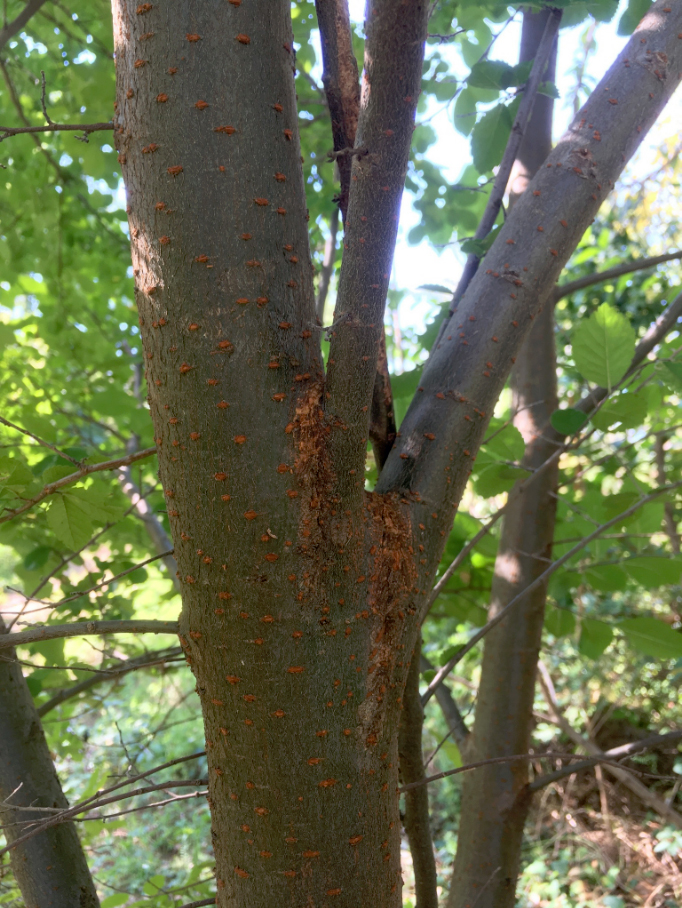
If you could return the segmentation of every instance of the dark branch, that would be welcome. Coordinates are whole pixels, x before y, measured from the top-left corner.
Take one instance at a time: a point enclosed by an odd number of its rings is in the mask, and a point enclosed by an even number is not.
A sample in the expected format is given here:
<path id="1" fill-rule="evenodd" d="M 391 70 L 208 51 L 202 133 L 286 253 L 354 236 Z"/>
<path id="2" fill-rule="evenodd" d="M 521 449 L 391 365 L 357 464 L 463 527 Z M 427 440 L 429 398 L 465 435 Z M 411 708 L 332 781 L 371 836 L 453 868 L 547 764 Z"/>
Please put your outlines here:
<path id="1" fill-rule="evenodd" d="M 44 4 L 47 0 L 29 0 L 24 8 L 21 12 L 15 19 L 0 30 L 0 49 L 16 34 L 25 26 L 30 19 Z"/>
<path id="2" fill-rule="evenodd" d="M 154 653 L 150 652 L 135 658 L 129 659 L 118 665 L 101 671 L 97 674 L 70 687 L 62 689 L 50 699 L 37 708 L 38 715 L 41 717 L 66 701 L 83 693 L 104 682 L 116 680 L 131 672 L 160 665 L 165 666 L 172 660 L 176 660 L 182 653 L 182 649 L 178 646 Z"/>
<path id="3" fill-rule="evenodd" d="M 469 640 L 467 644 L 460 648 L 447 663 L 438 672 L 422 696 L 422 702 L 425 706 L 437 687 L 460 660 L 484 638 L 489 631 L 507 617 L 510 611 L 531 592 L 543 584 L 567 561 L 601 535 L 604 531 L 635 513 L 638 509 L 669 491 L 682 486 L 682 480 L 656 490 L 650 494 L 641 498 L 629 508 L 607 522 L 596 528 L 592 533 L 585 537 L 551 565 L 530 584 L 515 596 Z"/>
<path id="4" fill-rule="evenodd" d="M 76 482 L 93 473 L 117 469 L 147 458 L 156 453 L 156 447 L 151 447 L 117 459 L 94 464 L 81 464 L 78 471 L 45 486 L 37 496 L 25 503 L 20 507 L 12 510 L 0 518 L 0 524 L 9 521 L 30 509 L 51 495 L 63 488 Z M 71 458 L 67 458 L 73 462 L 78 463 Z"/>
<path id="5" fill-rule="evenodd" d="M 137 619 L 135 620 L 119 620 L 76 622 L 65 625 L 53 625 L 38 627 L 33 627 L 24 631 L 0 636 L 0 649 L 50 640 L 82 636 L 94 636 L 116 634 L 141 634 L 145 633 L 178 635 L 178 624 L 174 621 L 168 621 Z"/>
<path id="6" fill-rule="evenodd" d="M 624 263 L 607 270 L 587 275 L 556 287 L 553 294 L 553 301 L 555 302 L 585 288 L 631 273 L 643 270 L 670 261 L 682 258 L 682 251 L 675 252 Z"/>
<path id="7" fill-rule="evenodd" d="M 587 770 L 600 763 L 611 762 L 625 758 L 645 750 L 654 749 L 666 744 L 674 743 L 682 739 L 682 729 L 665 734 L 653 735 L 641 740 L 616 747 L 602 753 L 593 755 L 579 763 L 559 769 L 554 772 L 539 777 L 533 782 L 528 785 L 528 791 L 533 792 L 538 791 L 552 783 L 575 773 Z M 627 768 L 622 766 L 618 763 L 619 768 Z"/>
<path id="8" fill-rule="evenodd" d="M 316 0 L 316 9 L 321 41 L 324 70 L 322 79 L 331 118 L 334 149 L 329 155 L 337 160 L 341 185 L 339 205 L 345 222 L 348 206 L 352 160 L 352 155 L 361 152 L 354 149 L 360 106 L 360 92 L 358 67 L 352 45 L 352 34 L 347 0 Z"/>

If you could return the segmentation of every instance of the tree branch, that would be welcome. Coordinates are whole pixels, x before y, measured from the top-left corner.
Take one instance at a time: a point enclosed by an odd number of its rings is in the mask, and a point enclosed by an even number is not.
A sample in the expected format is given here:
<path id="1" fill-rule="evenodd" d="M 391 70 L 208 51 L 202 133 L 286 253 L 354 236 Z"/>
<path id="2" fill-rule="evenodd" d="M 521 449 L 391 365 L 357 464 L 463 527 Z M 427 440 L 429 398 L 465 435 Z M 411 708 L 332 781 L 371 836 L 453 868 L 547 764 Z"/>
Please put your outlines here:
<path id="1" fill-rule="evenodd" d="M 546 701 L 553 715 L 555 724 L 576 744 L 591 754 L 591 758 L 573 766 L 564 767 L 552 773 L 541 776 L 528 785 L 528 790 L 533 792 L 576 772 L 591 768 L 600 763 L 600 758 L 604 756 L 623 758 L 647 749 L 682 740 L 682 731 L 659 735 L 655 735 L 611 749 L 604 754 L 592 740 L 579 734 L 564 717 L 559 707 L 551 677 L 543 662 L 538 662 L 539 681 Z M 678 828 L 682 828 L 682 816 L 677 811 L 655 792 L 650 790 L 626 768 L 607 764 L 605 768 L 641 800 L 665 819 L 673 822 Z"/>
<path id="2" fill-rule="evenodd" d="M 178 624 L 174 621 L 135 619 L 133 620 L 120 620 L 76 622 L 64 625 L 53 625 L 38 627 L 33 627 L 24 631 L 0 636 L 0 649 L 5 649 L 10 647 L 56 639 L 69 638 L 79 636 L 96 636 L 114 634 L 138 634 L 145 633 L 178 635 Z"/>
<path id="3" fill-rule="evenodd" d="M 554 9 L 548 18 L 534 61 L 511 131 L 487 204 L 474 236 L 474 240 L 482 240 L 490 233 L 499 213 L 513 167 L 515 161 L 533 111 L 539 87 L 546 70 L 557 36 L 562 15 L 561 9 Z M 450 313 L 454 312 L 479 266 L 481 258 L 472 253 L 467 259 L 450 307 Z"/>
<path id="4" fill-rule="evenodd" d="M 383 316 L 397 232 L 397 226 L 417 103 L 419 97 L 428 10 L 426 0 L 397 4 L 391 0 L 370 0 L 367 12 L 365 63 L 367 89 L 363 95 L 355 144 L 368 148 L 368 155 L 352 158 L 352 175 L 335 319 L 344 319 L 344 326 L 332 333 L 326 386 L 326 414 L 331 426 L 338 427 L 329 438 L 330 465 L 339 479 L 339 494 L 349 494 L 349 502 L 359 501 L 361 491 L 355 478 L 363 473 L 369 425 L 369 410 L 374 392 L 378 352 L 383 330 Z"/>
<path id="5" fill-rule="evenodd" d="M 11 422 L 3 417 L 0 417 L 0 424 L 4 425 L 17 431 L 35 440 L 39 445 L 52 451 L 66 461 L 70 462 L 79 468 L 82 467 L 82 462 L 61 451 L 55 446 L 26 429 Z"/>
<path id="6" fill-rule="evenodd" d="M 24 8 L 15 19 L 0 30 L 0 49 L 16 34 L 25 26 L 30 19 L 44 4 L 47 0 L 28 0 Z"/>
<path id="7" fill-rule="evenodd" d="M 641 507 L 671 490 L 682 486 L 682 480 L 658 489 L 644 497 L 609 521 L 599 526 L 590 534 L 582 539 L 566 553 L 554 562 L 530 584 L 515 596 L 466 643 L 453 656 L 437 673 L 422 696 L 422 702 L 425 706 L 437 687 L 460 660 L 484 638 L 489 631 L 507 617 L 510 611 L 532 591 L 547 581 L 549 577 L 581 550 L 587 546 L 607 529 L 631 516 Z"/>
<path id="8" fill-rule="evenodd" d="M 429 784 L 447 777 L 470 771 L 491 765 L 522 761 L 528 762 L 543 759 L 553 759 L 572 760 L 581 759 L 579 754 L 549 751 L 545 752 L 501 756 L 478 761 L 426 777 L 421 781 L 402 786 L 398 790 L 402 793 L 422 785 Z M 609 766 L 620 767 L 609 750 L 598 757 L 596 756 L 589 761 L 584 761 L 573 768 L 573 771 L 579 771 L 583 769 L 592 768 L 596 762 Z M 674 733 L 677 739 L 682 738 L 682 732 Z"/>
<path id="9" fill-rule="evenodd" d="M 602 272 L 596 272 L 571 281 L 565 284 L 556 286 L 552 297 L 553 303 L 585 288 L 619 277 L 626 274 L 633 273 L 670 261 L 682 258 L 682 251 L 675 252 L 624 263 Z"/>
<path id="10" fill-rule="evenodd" d="M 0 142 L 11 137 L 22 134 L 31 134 L 51 132 L 81 132 L 85 135 L 79 138 L 86 141 L 88 134 L 98 131 L 113 130 L 113 121 L 80 125 L 74 124 L 62 124 L 52 123 L 42 126 L 8 127 L 0 126 Z"/>
<path id="11" fill-rule="evenodd" d="M 323 82 L 331 116 L 334 150 L 329 156 L 337 161 L 341 185 L 339 204 L 345 226 L 347 218 L 353 156 L 366 156 L 370 150 L 365 146 L 354 148 L 360 108 L 360 93 L 357 62 L 352 47 L 352 36 L 347 0 L 315 0 L 322 43 L 324 67 Z M 381 320 L 381 336 L 376 363 L 376 369 L 370 414 L 369 436 L 373 449 L 378 471 L 381 471 L 396 437 L 396 428 L 386 348 L 385 329 Z M 332 246 L 331 259 L 333 264 L 334 250 Z"/>
<path id="12" fill-rule="evenodd" d="M 471 744 L 471 733 L 465 722 L 456 702 L 445 684 L 441 684 L 436 688 L 435 695 L 451 734 L 464 758 Z M 422 654 L 420 658 L 420 668 L 422 673 L 435 670 L 433 666 L 427 657 Z"/>
<path id="13" fill-rule="evenodd" d="M 352 155 L 341 153 L 354 148 L 358 122 L 360 103 L 360 95 L 358 67 L 352 45 L 352 35 L 347 0 L 315 0 L 315 4 L 320 34 L 324 69 L 322 80 L 330 113 L 335 156 L 338 166 L 341 184 L 339 204 L 345 222 L 348 206 L 352 161 Z"/>
<path id="14" fill-rule="evenodd" d="M 146 653 L 138 657 L 129 659 L 118 666 L 107 669 L 72 686 L 61 690 L 47 701 L 37 708 L 38 715 L 42 717 L 56 707 L 104 682 L 120 678 L 131 672 L 159 665 L 166 665 L 169 660 L 174 660 L 183 653 L 179 646 L 156 652 L 157 653 Z"/>
<path id="15" fill-rule="evenodd" d="M 378 494 L 396 493 L 410 501 L 414 545 L 424 545 L 415 587 L 423 588 L 430 583 L 452 525 L 454 511 L 462 495 L 491 414 L 516 357 L 538 312 L 550 297 L 560 272 L 621 172 L 677 86 L 676 72 L 682 71 L 682 6 L 663 6 L 663 0 L 656 0 L 633 36 L 575 120 L 513 208 L 486 257 L 487 268 L 478 271 L 426 363 L 417 392 L 404 419 L 400 433 L 374 490 Z M 652 69 L 652 54 L 666 62 L 666 78 L 659 78 Z"/>
<path id="16" fill-rule="evenodd" d="M 76 482 L 91 474 L 120 468 L 149 457 L 156 453 L 156 447 L 152 447 L 125 456 L 125 457 L 90 465 L 81 465 L 78 471 L 45 486 L 37 496 L 25 503 L 21 507 L 11 510 L 0 518 L 0 524 L 8 521 L 27 511 L 61 489 Z"/>
<path id="17" fill-rule="evenodd" d="M 404 691 L 399 733 L 400 776 L 405 785 L 418 784 L 416 788 L 406 793 L 404 827 L 407 835 L 414 869 L 416 900 L 420 908 L 438 908 L 437 877 L 432 837 L 430 828 L 428 790 L 425 785 L 418 785 L 425 777 L 422 747 L 422 735 L 424 714 L 419 692 L 421 638 L 417 639 L 412 657 Z"/>

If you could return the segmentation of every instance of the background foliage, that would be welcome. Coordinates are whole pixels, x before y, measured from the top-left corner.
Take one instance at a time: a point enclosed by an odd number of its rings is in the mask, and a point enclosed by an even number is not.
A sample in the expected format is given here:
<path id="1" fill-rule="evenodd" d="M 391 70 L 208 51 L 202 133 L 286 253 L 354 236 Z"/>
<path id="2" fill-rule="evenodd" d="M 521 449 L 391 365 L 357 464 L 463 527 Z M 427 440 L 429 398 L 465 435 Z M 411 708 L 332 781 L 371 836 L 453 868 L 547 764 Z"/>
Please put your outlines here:
<path id="1" fill-rule="evenodd" d="M 76 468 L 71 460 L 93 464 L 154 444 L 145 395 L 120 171 L 108 132 L 94 132 L 86 143 L 70 132 L 16 136 L 0 145 L 0 409 L 5 418 L 58 450 L 6 425 L 0 426 L 0 504 L 6 514 Z M 678 290 L 680 265 L 671 263 L 583 289 L 561 300 L 556 308 L 561 404 L 553 425 L 574 438 L 562 460 L 555 557 L 663 483 L 678 481 L 682 464 L 680 334 L 675 331 L 633 377 L 620 384 L 638 339 Z M 575 555 L 552 577 L 543 656 L 570 724 L 608 747 L 642 733 L 680 727 L 682 561 L 677 534 L 679 500 L 672 492 L 646 505 Z M 527 66 L 495 58 L 495 38 L 520 7 L 495 0 L 442 0 L 433 11 L 407 190 L 420 222 L 409 232 L 410 243 L 455 244 L 464 252 L 485 250 L 470 240 L 485 205 L 488 184 L 504 150 Z M 0 567 L 6 620 L 25 624 L 95 618 L 176 617 L 180 601 L 160 561 L 118 576 L 156 553 L 114 470 L 69 485 L 0 527 Z M 613 787 L 607 816 L 593 776 L 546 790 L 529 827 L 519 906 L 549 904 L 561 908 L 640 906 L 659 886 L 660 906 L 682 896 L 681 834 Z M 160 666 L 102 682 L 45 713 L 45 727 L 69 799 L 81 799 L 118 777 L 203 749 L 200 713 L 190 674 L 172 650 Z M 52 0 L 0 52 L 0 124 L 42 125 L 41 72 L 45 74 L 47 110 L 57 123 L 108 121 L 115 93 L 110 14 L 107 0 Z M 168 906 L 210 896 L 211 862 L 208 810 L 201 798 L 80 824 L 105 908 L 122 905 Z M 564 281 L 678 247 L 679 170 L 675 143 L 662 128 L 648 177 L 641 158 L 582 240 Z M 321 267 L 337 186 L 326 153 L 331 144 L 312 1 L 293 1 L 301 133 L 314 258 Z M 496 527 L 470 552 L 436 603 L 424 628 L 425 654 L 437 668 L 485 621 L 498 538 Z M 509 394 L 503 394 L 443 558 L 445 568 L 500 504 L 519 475 L 523 441 L 509 421 Z M 39 707 L 61 690 L 162 644 L 148 640 L 120 637 L 34 644 L 18 653 Z M 401 323 L 403 290 L 391 290 L 386 323 L 397 415 L 400 420 L 419 382 L 420 366 L 435 336 L 436 318 L 448 288 L 425 286 L 431 314 L 427 324 Z M 586 60 L 594 53 L 594 25 L 617 17 L 619 33 L 631 33 L 650 0 L 554 0 L 564 10 L 563 29 L 579 29 Z M 444 886 L 455 842 L 460 783 L 456 777 L 432 785 L 433 826 Z M 435 109 L 445 109 L 472 151 L 454 184 L 429 157 L 438 135 L 431 123 Z M 434 701 L 430 701 L 425 733 L 434 771 L 461 765 L 461 756 Z M 474 710 L 481 649 L 473 649 L 449 684 L 464 715 Z M 136 462 L 131 474 L 158 520 L 169 529 L 153 458 Z M 642 758 L 649 770 L 667 777 L 648 783 L 666 797 L 677 797 L 682 763 L 654 753 Z M 540 695 L 534 747 L 539 751 L 574 748 L 551 723 Z M 590 81 L 580 61 L 547 94 L 582 99 Z M 613 389 L 610 398 L 588 423 L 573 407 L 594 383 Z M 6 864 L 0 882 L 0 904 L 21 904 Z M 173 778 L 202 778 L 202 759 L 174 770 Z M 4 13 L 10 22 L 24 4 L 9 0 Z M 359 27 L 354 38 L 360 62 L 363 42 Z M 376 472 L 369 456 L 366 477 L 371 486 Z M 121 806 L 140 808 L 149 798 Z"/>

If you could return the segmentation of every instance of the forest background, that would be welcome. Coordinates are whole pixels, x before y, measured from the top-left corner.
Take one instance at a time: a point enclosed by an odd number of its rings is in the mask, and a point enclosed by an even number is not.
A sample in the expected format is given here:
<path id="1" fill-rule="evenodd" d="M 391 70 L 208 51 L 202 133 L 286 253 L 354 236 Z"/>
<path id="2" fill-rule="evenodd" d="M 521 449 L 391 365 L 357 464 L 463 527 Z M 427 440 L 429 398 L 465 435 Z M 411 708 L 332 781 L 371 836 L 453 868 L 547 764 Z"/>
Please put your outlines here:
<path id="1" fill-rule="evenodd" d="M 150 451 L 154 441 L 144 385 L 123 185 L 110 130 L 9 134 L 3 127 L 43 127 L 46 123 L 107 125 L 114 96 L 111 14 L 108 3 L 51 0 L 7 39 L 0 28 L 0 404 L 3 421 L 0 434 L 0 579 L 5 590 L 0 607 L 11 630 L 75 621 L 152 619 L 176 621 L 179 607 L 166 506 Z M 628 374 L 638 341 L 677 299 L 681 280 L 679 127 L 682 97 L 676 94 L 566 265 L 555 307 L 559 406 L 551 425 L 570 440 L 560 460 L 553 558 L 570 555 L 550 578 L 538 684 L 533 712 L 532 753 L 600 751 L 682 727 L 682 605 L 678 499 L 674 498 L 682 464 L 680 335 L 674 319 L 647 358 Z M 483 255 L 505 214 L 487 239 L 473 240 L 531 68 L 517 63 L 523 8 L 500 3 L 434 3 L 385 325 L 395 415 L 400 426 L 468 254 Z M 205 748 L 195 684 L 173 639 L 140 636 L 60 638 L 27 644 L 16 651 L 68 800 L 79 804 L 113 783 Z M 516 904 L 573 908 L 677 905 L 682 897 L 682 759 L 674 742 L 645 751 L 627 764 L 642 774 L 637 789 L 598 766 L 542 785 L 526 827 Z M 83 812 L 78 828 L 103 906 L 177 906 L 211 898 L 213 887 L 210 823 L 203 784 L 204 759 L 182 765 L 186 787 Z M 499 542 L 499 521 L 472 546 L 471 541 L 505 503 L 515 483 L 525 478 L 523 435 L 512 421 L 512 394 L 508 387 L 501 396 L 445 550 L 439 576 L 458 558 L 423 626 L 422 690 L 486 621 Z M 331 324 L 343 235 L 334 199 L 338 191 L 314 4 L 292 2 L 301 142 L 320 323 Z M 557 139 L 649 7 L 647 0 L 590 0 L 563 4 L 556 80 L 542 84 L 543 97 L 554 97 Z M 471 648 L 425 706 L 423 743 L 428 774 L 451 771 L 466 762 L 481 670 L 481 645 Z M 461 775 L 451 775 L 430 784 L 431 825 L 441 899 L 448 893 L 461 803 Z M 0 904 L 24 904 L 4 853 Z M 404 905 L 415 904 L 413 858 L 403 842 Z M 579 404 L 595 386 L 611 392 L 588 422 Z M 363 4 L 350 3 L 356 54 L 362 62 Z M 115 465 L 54 487 L 77 468 L 110 461 Z M 532 778 L 565 765 L 559 759 L 531 763 Z M 3 9 L 5 29 L 25 5 L 11 1 Z M 378 472 L 370 445 L 365 482 L 372 489 Z M 611 519 L 615 522 L 584 548 L 572 548 Z"/>

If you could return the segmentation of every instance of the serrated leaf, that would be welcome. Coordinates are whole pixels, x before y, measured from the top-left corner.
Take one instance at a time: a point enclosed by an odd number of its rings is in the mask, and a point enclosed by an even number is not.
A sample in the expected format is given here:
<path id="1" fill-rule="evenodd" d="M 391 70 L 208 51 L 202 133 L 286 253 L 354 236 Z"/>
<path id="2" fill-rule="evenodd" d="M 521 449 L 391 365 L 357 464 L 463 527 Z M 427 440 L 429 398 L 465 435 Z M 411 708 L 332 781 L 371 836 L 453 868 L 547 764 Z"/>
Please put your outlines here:
<path id="1" fill-rule="evenodd" d="M 665 370 L 663 377 L 667 384 L 671 386 L 673 390 L 679 391 L 682 390 L 682 363 L 666 361 L 662 364 Z"/>
<path id="2" fill-rule="evenodd" d="M 590 14 L 595 19 L 600 22 L 609 22 L 613 18 L 617 11 L 618 7 L 618 0 L 587 0 L 587 7 Z"/>
<path id="3" fill-rule="evenodd" d="M 566 609 L 561 609 L 552 607 L 547 609 L 544 622 L 545 627 L 549 633 L 558 638 L 572 634 L 574 632 L 576 623 L 574 614 Z"/>
<path id="4" fill-rule="evenodd" d="M 613 630 L 610 625 L 598 620 L 590 618 L 583 618 L 581 625 L 581 629 L 580 638 L 578 646 L 579 651 L 582 655 L 595 660 L 599 658 L 611 643 L 613 636 Z"/>
<path id="5" fill-rule="evenodd" d="M 671 628 L 668 624 L 649 616 L 641 616 L 621 621 L 618 626 L 633 647 L 644 654 L 662 660 L 682 658 L 682 635 Z"/>
<path id="6" fill-rule="evenodd" d="M 625 589 L 627 585 L 627 574 L 618 565 L 602 565 L 595 567 L 590 567 L 586 568 L 583 574 L 585 580 L 594 589 L 604 592 L 613 592 Z"/>
<path id="7" fill-rule="evenodd" d="M 630 365 L 635 348 L 635 332 L 626 317 L 607 303 L 603 303 L 590 317 L 579 324 L 573 335 L 573 358 L 578 371 L 587 380 L 610 390 L 623 377 Z"/>
<path id="8" fill-rule="evenodd" d="M 512 123 L 512 117 L 508 107 L 503 104 L 498 104 L 484 115 L 475 125 L 472 134 L 471 146 L 474 166 L 482 174 L 489 172 L 500 162 L 510 134 Z"/>
<path id="9" fill-rule="evenodd" d="M 49 527 L 59 541 L 63 543 L 71 550 L 76 550 L 80 548 L 91 538 L 93 531 L 92 523 L 81 507 L 74 500 L 72 496 L 58 493 L 53 497 L 47 513 L 47 522 Z"/>
<path id="10" fill-rule="evenodd" d="M 647 416 L 648 404 L 646 396 L 642 394 L 624 393 L 605 403 L 591 418 L 594 425 L 601 431 L 606 431 L 611 427 L 617 425 L 622 429 L 634 428 L 642 424 Z"/>
<path id="11" fill-rule="evenodd" d="M 551 416 L 550 421 L 553 428 L 561 434 L 567 436 L 572 435 L 579 431 L 589 418 L 582 412 L 573 408 L 566 408 L 554 411 Z"/>
<path id="12" fill-rule="evenodd" d="M 475 64 L 472 68 L 466 83 L 471 87 L 490 89 L 500 89 L 508 87 L 508 80 L 514 78 L 514 68 L 508 64 L 502 61 L 488 60 L 484 60 Z"/>
<path id="13" fill-rule="evenodd" d="M 623 560 L 622 564 L 624 568 L 636 581 L 647 589 L 655 589 L 662 586 L 679 584 L 682 576 L 682 562 L 681 558 L 647 556 L 639 556 Z"/>

